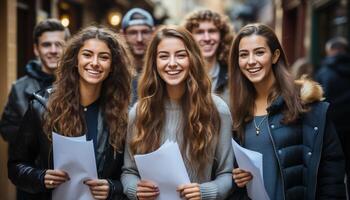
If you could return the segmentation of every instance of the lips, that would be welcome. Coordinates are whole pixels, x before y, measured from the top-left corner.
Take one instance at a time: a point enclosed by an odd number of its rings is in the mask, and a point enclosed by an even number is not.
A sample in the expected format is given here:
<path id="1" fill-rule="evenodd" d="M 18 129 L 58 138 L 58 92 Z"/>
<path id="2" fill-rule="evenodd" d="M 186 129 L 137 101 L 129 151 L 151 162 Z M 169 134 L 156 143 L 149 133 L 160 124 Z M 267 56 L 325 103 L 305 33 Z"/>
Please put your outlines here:
<path id="1" fill-rule="evenodd" d="M 171 76 L 177 75 L 181 73 L 183 71 L 181 70 L 169 70 L 171 71 L 166 71 L 167 74 Z"/>
<path id="2" fill-rule="evenodd" d="M 262 67 L 253 67 L 255 68 L 250 68 L 246 69 L 249 73 L 254 74 L 255 74 L 261 70 L 262 70 Z"/>
<path id="3" fill-rule="evenodd" d="M 89 75 L 96 76 L 102 73 L 101 72 L 101 71 L 89 69 L 85 70 L 87 71 Z"/>

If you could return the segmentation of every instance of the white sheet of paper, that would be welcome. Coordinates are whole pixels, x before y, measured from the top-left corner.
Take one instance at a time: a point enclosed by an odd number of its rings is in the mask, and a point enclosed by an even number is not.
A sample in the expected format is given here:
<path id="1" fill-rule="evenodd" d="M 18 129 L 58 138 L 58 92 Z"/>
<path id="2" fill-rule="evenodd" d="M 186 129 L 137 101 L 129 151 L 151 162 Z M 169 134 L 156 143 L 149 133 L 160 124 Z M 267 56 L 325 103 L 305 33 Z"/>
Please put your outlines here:
<path id="1" fill-rule="evenodd" d="M 267 193 L 264 185 L 263 174 L 263 157 L 261 153 L 249 150 L 240 146 L 236 141 L 232 139 L 232 144 L 234 152 L 239 168 L 248 171 L 253 175 L 253 179 L 247 184 L 247 192 L 249 197 L 253 200 L 268 200 L 270 199 Z"/>
<path id="2" fill-rule="evenodd" d="M 177 143 L 173 142 L 166 141 L 160 148 L 153 152 L 148 154 L 138 155 L 134 156 L 135 160 L 141 179 L 145 180 L 149 180 L 155 182 L 160 190 L 160 194 L 157 200 L 181 200 L 179 194 L 176 190 L 177 187 L 182 184 L 186 184 L 190 183 L 190 181 Z"/>
<path id="3" fill-rule="evenodd" d="M 92 141 L 86 141 L 86 136 L 76 137 L 66 137 L 52 132 L 53 149 L 53 153 L 54 169 L 59 169 L 64 171 L 69 174 L 70 180 L 62 184 L 53 190 L 52 197 L 53 200 L 91 200 L 95 199 L 92 196 L 88 186 L 82 183 L 88 179 L 97 179 L 97 173 L 93 143 Z"/>

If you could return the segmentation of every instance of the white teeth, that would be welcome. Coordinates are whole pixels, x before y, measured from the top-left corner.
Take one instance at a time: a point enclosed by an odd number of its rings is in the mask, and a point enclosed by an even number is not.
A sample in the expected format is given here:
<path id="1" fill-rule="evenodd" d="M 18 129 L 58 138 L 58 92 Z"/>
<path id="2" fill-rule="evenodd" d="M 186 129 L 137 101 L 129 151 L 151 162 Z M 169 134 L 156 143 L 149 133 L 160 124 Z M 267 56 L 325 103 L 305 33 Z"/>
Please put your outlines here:
<path id="1" fill-rule="evenodd" d="M 175 71 L 167 71 L 166 73 L 170 75 L 175 75 L 180 73 L 182 71 L 177 70 Z"/>
<path id="2" fill-rule="evenodd" d="M 261 68 L 250 68 L 246 70 L 250 73 L 255 73 L 261 70 Z"/>
<path id="3" fill-rule="evenodd" d="M 93 70 L 87 70 L 90 74 L 94 74 L 95 75 L 101 73 L 99 71 Z"/>

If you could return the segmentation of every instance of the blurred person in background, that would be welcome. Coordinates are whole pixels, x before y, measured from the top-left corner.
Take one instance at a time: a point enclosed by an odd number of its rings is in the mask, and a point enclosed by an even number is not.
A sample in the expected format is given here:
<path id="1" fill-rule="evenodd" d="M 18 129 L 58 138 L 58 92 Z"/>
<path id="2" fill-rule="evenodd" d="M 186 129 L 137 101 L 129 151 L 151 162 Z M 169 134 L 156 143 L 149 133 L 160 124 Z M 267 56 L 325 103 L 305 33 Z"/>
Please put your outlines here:
<path id="1" fill-rule="evenodd" d="M 131 52 L 133 56 L 133 70 L 135 74 L 132 81 L 132 93 L 131 106 L 136 102 L 137 98 L 137 86 L 139 77 L 143 66 L 145 53 L 153 32 L 155 28 L 154 25 L 154 21 L 150 13 L 144 9 L 138 8 L 133 8 L 127 12 L 124 16 L 122 20 L 122 32 L 125 38 Z"/>
<path id="2" fill-rule="evenodd" d="M 321 67 L 315 76 L 316 80 L 321 84 L 324 90 L 326 99 L 330 104 L 330 116 L 334 123 L 342 142 L 343 150 L 345 154 L 346 158 L 347 186 L 347 191 L 349 195 L 350 160 L 350 122 L 349 118 L 350 110 L 350 58 L 348 41 L 342 37 L 336 37 L 329 40 L 326 44 L 325 49 L 327 57 L 323 61 Z"/>
<path id="3" fill-rule="evenodd" d="M 313 66 L 307 58 L 298 58 L 291 66 L 291 72 L 295 79 L 299 79 L 303 77 L 306 77 L 312 79 L 313 77 Z"/>
<path id="4" fill-rule="evenodd" d="M 199 10 L 191 13 L 186 17 L 183 24 L 187 30 L 191 32 L 196 41 L 200 47 L 203 56 L 205 60 L 205 66 L 206 70 L 210 77 L 212 82 L 212 91 L 222 97 L 227 104 L 229 104 L 228 79 L 227 71 L 228 71 L 227 64 L 228 66 L 227 60 L 229 52 L 229 47 L 233 39 L 234 35 L 233 29 L 229 23 L 228 18 L 216 12 L 209 10 Z"/>
<path id="5" fill-rule="evenodd" d="M 29 61 L 25 68 L 26 75 L 14 82 L 11 88 L 7 103 L 5 106 L 0 122 L 0 132 L 5 141 L 16 144 L 17 141 L 15 139 L 23 116 L 27 109 L 31 97 L 33 93 L 51 86 L 54 80 L 54 74 L 62 54 L 65 43 L 70 34 L 68 30 L 63 26 L 59 20 L 55 19 L 47 19 L 38 23 L 35 27 L 33 33 L 33 38 L 34 42 L 33 49 L 37 59 Z M 26 193 L 17 189 L 17 199 L 20 200 L 25 199 Z"/>

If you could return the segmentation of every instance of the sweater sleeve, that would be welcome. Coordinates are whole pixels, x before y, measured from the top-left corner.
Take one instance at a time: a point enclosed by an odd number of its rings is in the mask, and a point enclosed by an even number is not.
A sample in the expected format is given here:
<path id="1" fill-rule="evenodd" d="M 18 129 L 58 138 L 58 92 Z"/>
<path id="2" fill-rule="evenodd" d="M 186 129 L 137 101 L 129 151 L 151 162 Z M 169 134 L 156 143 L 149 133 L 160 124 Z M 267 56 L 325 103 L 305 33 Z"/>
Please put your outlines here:
<path id="1" fill-rule="evenodd" d="M 136 192 L 137 186 L 137 184 L 140 180 L 139 172 L 138 172 L 136 164 L 131 153 L 129 144 L 130 140 L 132 137 L 132 128 L 134 125 L 134 120 L 136 116 L 136 104 L 135 104 L 129 113 L 129 117 L 128 130 L 127 137 L 124 154 L 124 165 L 122 169 L 123 173 L 122 171 L 121 179 L 123 186 L 124 190 L 124 194 L 131 200 L 137 200 Z"/>
<path id="2" fill-rule="evenodd" d="M 200 184 L 201 198 L 204 200 L 225 199 L 229 194 L 232 187 L 232 173 L 234 156 L 231 144 L 231 139 L 232 121 L 228 106 L 218 97 L 214 97 L 214 102 L 216 102 L 217 108 L 219 112 L 220 116 L 221 123 L 219 139 L 216 148 L 214 161 L 212 173 L 213 180 L 205 183 Z"/>

